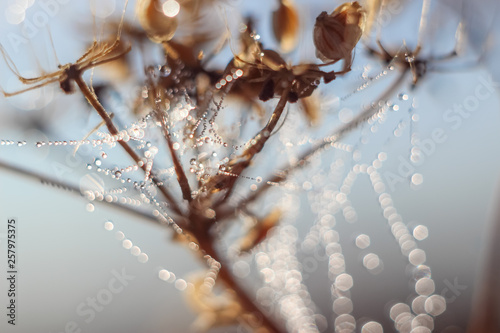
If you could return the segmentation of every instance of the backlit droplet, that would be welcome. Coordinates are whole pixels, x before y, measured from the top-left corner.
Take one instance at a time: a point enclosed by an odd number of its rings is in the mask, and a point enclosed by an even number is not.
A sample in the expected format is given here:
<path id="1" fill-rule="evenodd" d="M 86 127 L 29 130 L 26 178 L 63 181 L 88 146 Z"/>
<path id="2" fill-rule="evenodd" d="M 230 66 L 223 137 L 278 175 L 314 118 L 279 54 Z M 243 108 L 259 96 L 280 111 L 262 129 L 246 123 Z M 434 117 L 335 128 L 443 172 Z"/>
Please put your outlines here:
<path id="1" fill-rule="evenodd" d="M 373 321 L 370 321 L 363 325 L 361 329 L 361 333 L 383 333 L 383 328 L 381 324 L 377 322 Z"/>
<path id="2" fill-rule="evenodd" d="M 353 310 L 353 304 L 350 298 L 346 297 L 338 297 L 333 303 L 333 311 L 338 315 L 351 313 Z"/>
<path id="3" fill-rule="evenodd" d="M 390 310 L 390 317 L 394 322 L 399 315 L 403 313 L 410 312 L 410 308 L 407 304 L 403 303 L 398 303 L 394 305 L 393 305 Z"/>
<path id="4" fill-rule="evenodd" d="M 380 259 L 379 258 L 376 254 L 372 253 L 370 253 L 363 257 L 363 266 L 369 270 L 374 270 L 379 267 L 380 263 Z"/>
<path id="5" fill-rule="evenodd" d="M 181 291 L 185 290 L 187 287 L 187 283 L 186 281 L 182 279 L 177 279 L 179 280 L 176 280 L 174 285 L 176 286 L 174 287 Z"/>
<path id="6" fill-rule="evenodd" d="M 353 280 L 352 276 L 346 273 L 345 273 L 338 275 L 335 280 L 335 287 L 340 290 L 342 291 L 346 291 L 352 288 L 353 284 Z"/>
<path id="7" fill-rule="evenodd" d="M 411 251 L 408 257 L 411 264 L 417 266 L 422 264 L 425 263 L 426 259 L 426 252 L 421 249 L 415 249 Z"/>
<path id="8" fill-rule="evenodd" d="M 116 232 L 116 235 L 115 235 L 118 240 L 123 240 L 125 237 L 124 233 L 120 231 Z"/>
<path id="9" fill-rule="evenodd" d="M 88 203 L 86 206 L 86 210 L 89 212 L 94 212 L 95 208 L 95 207 L 92 203 Z"/>
<path id="10" fill-rule="evenodd" d="M 418 186 L 422 184 L 423 182 L 423 175 L 419 173 L 416 173 L 412 175 L 411 179 L 411 183 L 416 186 Z"/>
<path id="11" fill-rule="evenodd" d="M 427 238 L 428 236 L 428 229 L 426 226 L 422 225 L 419 225 L 415 227 L 413 231 L 413 235 L 415 239 L 421 241 Z"/>
<path id="12" fill-rule="evenodd" d="M 158 276 L 161 280 L 165 281 L 169 280 L 170 276 L 170 274 L 167 270 L 163 269 L 161 269 L 158 274 Z"/>
<path id="13" fill-rule="evenodd" d="M 109 231 L 113 230 L 114 226 L 114 224 L 110 221 L 108 221 L 104 223 L 104 226 L 105 230 Z"/>
<path id="14" fill-rule="evenodd" d="M 415 285 L 415 292 L 420 295 L 427 296 L 431 295 L 435 290 L 435 286 L 434 281 L 430 278 L 425 277 L 418 280 Z"/>
<path id="15" fill-rule="evenodd" d="M 437 316 L 443 313 L 446 309 L 446 301 L 443 296 L 437 295 L 433 295 L 428 298 L 427 299 L 425 303 L 425 309 L 427 313 L 433 316 Z"/>
<path id="16" fill-rule="evenodd" d="M 124 239 L 126 240 L 123 240 L 122 245 L 125 249 L 129 249 L 133 246 L 132 242 L 128 239 Z"/>
<path id="17" fill-rule="evenodd" d="M 243 278 L 247 277 L 250 273 L 250 267 L 248 263 L 244 261 L 237 261 L 233 266 L 233 274 L 238 277 L 241 278 Z"/>
<path id="18" fill-rule="evenodd" d="M 370 244 L 370 238 L 369 236 L 365 234 L 360 234 L 362 235 L 357 236 L 355 242 L 356 246 L 361 249 L 363 249 L 367 248 Z"/>
<path id="19" fill-rule="evenodd" d="M 129 250 L 131 250 L 131 254 L 135 256 L 137 256 L 141 254 L 141 251 L 139 247 L 138 246 L 134 246 Z"/>
<path id="20" fill-rule="evenodd" d="M 148 255 L 144 253 L 141 253 L 138 257 L 138 261 L 141 263 L 146 263 L 149 259 Z"/>

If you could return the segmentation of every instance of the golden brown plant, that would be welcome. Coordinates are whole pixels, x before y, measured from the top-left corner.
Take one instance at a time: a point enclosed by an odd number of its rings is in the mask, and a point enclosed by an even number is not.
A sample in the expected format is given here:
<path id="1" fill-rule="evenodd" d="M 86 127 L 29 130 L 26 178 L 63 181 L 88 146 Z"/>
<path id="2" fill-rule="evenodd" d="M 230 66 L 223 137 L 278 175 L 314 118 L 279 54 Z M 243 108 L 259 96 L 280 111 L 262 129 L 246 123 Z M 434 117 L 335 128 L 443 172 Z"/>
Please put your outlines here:
<path id="1" fill-rule="evenodd" d="M 324 62 L 335 62 L 344 59 L 344 70 L 349 69 L 352 62 L 352 52 L 362 35 L 365 23 L 365 11 L 357 1 L 350 3 L 346 3 L 338 7 L 330 14 L 323 12 L 317 17 L 314 29 L 314 43 L 316 47 L 316 56 Z"/>
<path id="2" fill-rule="evenodd" d="M 279 43 L 281 50 L 285 53 L 291 52 L 296 46 L 298 42 L 300 23 L 298 14 L 295 5 L 292 0 L 280 0 L 279 5 L 277 10 L 273 12 L 272 20 L 274 36 Z"/>

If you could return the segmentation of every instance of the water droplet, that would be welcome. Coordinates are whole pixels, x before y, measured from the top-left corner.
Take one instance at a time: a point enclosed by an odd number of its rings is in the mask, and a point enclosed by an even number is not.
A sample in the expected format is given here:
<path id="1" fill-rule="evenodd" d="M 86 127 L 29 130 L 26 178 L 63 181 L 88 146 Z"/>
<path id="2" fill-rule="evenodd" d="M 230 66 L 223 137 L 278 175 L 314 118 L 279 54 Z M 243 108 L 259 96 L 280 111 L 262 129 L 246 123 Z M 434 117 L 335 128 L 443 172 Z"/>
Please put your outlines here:
<path id="1" fill-rule="evenodd" d="M 443 313 L 446 309 L 446 301 L 443 296 L 437 295 L 431 295 L 425 302 L 425 311 L 429 314 L 433 316 L 437 316 Z"/>
<path id="2" fill-rule="evenodd" d="M 162 269 L 158 272 L 158 276 L 161 280 L 165 281 L 169 280 L 171 275 L 167 270 L 163 269 Z"/>
<path id="3" fill-rule="evenodd" d="M 166 65 L 164 65 L 160 67 L 160 76 L 165 77 L 169 75 L 170 75 L 171 71 L 171 68 Z"/>
<path id="4" fill-rule="evenodd" d="M 423 182 L 423 175 L 419 173 L 416 173 L 412 175 L 411 180 L 412 185 L 417 186 L 421 185 Z"/>
<path id="5" fill-rule="evenodd" d="M 88 203 L 86 206 L 86 210 L 89 212 L 93 212 L 95 209 L 94 205 L 92 203 Z"/>
<path id="6" fill-rule="evenodd" d="M 433 294 L 435 290 L 435 286 L 434 281 L 430 278 L 425 277 L 418 280 L 417 281 L 415 285 L 415 292 L 420 295 L 427 296 Z"/>
<path id="7" fill-rule="evenodd" d="M 104 223 L 104 228 L 105 230 L 110 231 L 114 229 L 114 224 L 110 221 L 108 221 Z"/>
<path id="8" fill-rule="evenodd" d="M 422 225 L 419 225 L 415 227 L 413 231 L 413 235 L 417 241 L 418 240 L 421 241 L 427 238 L 428 236 L 428 229 L 426 226 Z"/>
<path id="9" fill-rule="evenodd" d="M 370 238 L 368 235 L 364 234 L 360 234 L 360 235 L 356 237 L 355 243 L 358 248 L 363 249 L 367 248 L 370 244 Z"/>
<path id="10" fill-rule="evenodd" d="M 377 322 L 373 321 L 370 321 L 363 325 L 361 329 L 361 333 L 383 333 L 383 328 L 381 324 Z"/>
<path id="11" fill-rule="evenodd" d="M 398 93 L 398 98 L 401 100 L 406 100 L 404 101 L 408 100 L 408 95 L 404 93 L 400 93 L 399 95 Z"/>
<path id="12" fill-rule="evenodd" d="M 128 239 L 126 239 L 122 241 L 122 246 L 126 249 L 130 249 L 133 245 L 133 243 Z"/>
<path id="13" fill-rule="evenodd" d="M 138 257 L 138 261 L 141 263 L 146 263 L 149 259 L 148 255 L 144 253 L 141 253 Z"/>

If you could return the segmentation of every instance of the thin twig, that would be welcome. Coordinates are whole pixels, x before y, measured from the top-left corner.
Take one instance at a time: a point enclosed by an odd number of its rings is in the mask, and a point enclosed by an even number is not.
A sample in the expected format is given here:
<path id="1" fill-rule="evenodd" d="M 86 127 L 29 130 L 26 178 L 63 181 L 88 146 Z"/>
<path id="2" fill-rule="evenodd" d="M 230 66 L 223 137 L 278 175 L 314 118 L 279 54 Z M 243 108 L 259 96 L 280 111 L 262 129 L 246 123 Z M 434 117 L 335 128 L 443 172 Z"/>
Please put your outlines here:
<path id="1" fill-rule="evenodd" d="M 261 321 L 262 326 L 266 327 L 269 333 L 277 333 L 284 332 L 284 330 L 280 329 L 268 315 L 263 311 L 248 297 L 247 293 L 236 281 L 228 269 L 229 265 L 223 259 L 222 260 L 213 246 L 214 240 L 202 234 L 199 240 L 199 246 L 201 251 L 211 256 L 214 260 L 218 261 L 221 265 L 218 275 L 218 279 L 222 280 L 228 288 L 232 289 L 240 301 L 247 313 L 253 315 L 257 320 Z M 253 326 L 250 322 L 248 326 Z M 251 328 L 255 329 L 258 327 L 253 327 Z"/>
<path id="2" fill-rule="evenodd" d="M 251 141 L 253 144 L 243 152 L 241 156 L 237 157 L 241 160 L 233 164 L 230 171 L 234 179 L 228 184 L 227 191 L 224 197 L 217 203 L 213 207 L 217 207 L 226 201 L 231 195 L 237 180 L 244 170 L 249 166 L 252 159 L 257 154 L 263 149 L 265 144 L 270 137 L 283 113 L 288 100 L 288 96 L 292 87 L 291 83 L 282 93 L 280 99 L 267 123 L 262 130 L 257 133 Z"/>
<path id="3" fill-rule="evenodd" d="M 84 95 L 88 101 L 104 121 L 111 135 L 118 136 L 119 132 L 112 121 L 110 116 L 87 85 L 80 74 L 73 78 Z M 153 182 L 159 189 L 168 201 L 172 210 L 179 215 L 183 215 L 175 200 L 164 185 L 160 185 L 152 170 L 151 170 L 151 178 Z M 136 153 L 128 144 L 128 143 L 122 140 L 118 140 L 118 142 L 135 162 L 139 166 L 146 172 L 148 172 L 146 165 Z"/>
<path id="4" fill-rule="evenodd" d="M 274 184 L 284 181 L 290 173 L 299 169 L 307 165 L 309 159 L 319 151 L 336 142 L 337 142 L 352 130 L 356 128 L 367 119 L 374 115 L 379 110 L 376 106 L 372 106 L 358 115 L 358 116 L 348 123 L 335 130 L 331 135 L 320 144 L 303 153 L 295 164 L 289 165 L 281 168 L 282 172 L 278 175 L 273 176 L 266 181 L 255 191 L 243 200 L 237 203 L 237 207 L 243 207 L 249 203 L 257 199 L 268 189 Z M 400 85 L 404 79 L 409 68 L 405 68 L 400 74 L 393 84 L 376 101 L 385 101 L 391 96 Z M 217 209 L 216 214 L 218 220 L 222 220 L 233 216 L 236 212 L 236 207 Z"/>
<path id="5" fill-rule="evenodd" d="M 51 185 L 52 186 L 75 194 L 76 195 L 83 196 L 79 188 L 75 186 L 35 172 L 21 167 L 12 165 L 2 161 L 0 161 L 0 167 L 31 178 L 38 180 L 43 184 Z M 117 202 L 99 201 L 97 202 L 116 208 L 122 209 L 132 214 L 136 215 L 145 219 L 148 221 L 155 222 L 155 224 L 158 224 L 158 219 L 151 214 L 146 213 L 135 209 L 129 206 L 121 204 Z"/>

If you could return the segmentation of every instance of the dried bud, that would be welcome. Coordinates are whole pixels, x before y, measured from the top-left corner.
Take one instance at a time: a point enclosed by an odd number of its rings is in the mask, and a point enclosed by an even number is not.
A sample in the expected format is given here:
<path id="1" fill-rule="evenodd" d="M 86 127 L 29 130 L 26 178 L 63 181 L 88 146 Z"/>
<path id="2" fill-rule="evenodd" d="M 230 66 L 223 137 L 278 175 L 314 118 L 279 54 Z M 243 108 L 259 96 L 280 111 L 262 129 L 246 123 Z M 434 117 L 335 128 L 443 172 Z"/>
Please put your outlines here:
<path id="1" fill-rule="evenodd" d="M 346 63 L 344 67 L 349 67 L 351 62 L 352 54 L 354 48 L 361 37 L 363 32 L 365 21 L 365 11 L 356 1 L 351 3 L 346 3 L 338 7 L 329 15 L 324 11 L 317 17 L 314 29 L 314 42 L 316 49 L 316 56 L 324 62 L 338 61 L 344 59 Z"/>
<path id="2" fill-rule="evenodd" d="M 136 8 L 136 13 L 141 25 L 148 35 L 151 40 L 156 43 L 166 42 L 173 38 L 178 24 L 176 16 L 178 11 L 172 9 L 174 3 L 178 5 L 178 3 L 174 0 L 167 1 L 163 6 L 159 0 L 138 0 Z M 166 4 L 170 4 L 170 6 L 165 6 Z"/>
<path id="3" fill-rule="evenodd" d="M 281 0 L 279 7 L 273 14 L 272 19 L 274 36 L 280 44 L 281 50 L 286 53 L 292 51 L 297 45 L 299 29 L 299 23 L 298 14 L 292 1 L 290 0 Z"/>

